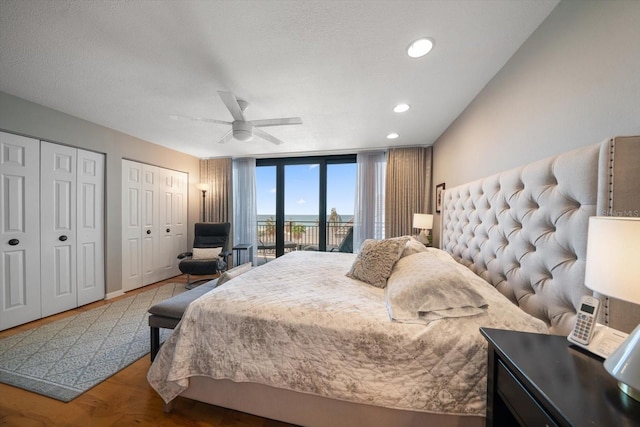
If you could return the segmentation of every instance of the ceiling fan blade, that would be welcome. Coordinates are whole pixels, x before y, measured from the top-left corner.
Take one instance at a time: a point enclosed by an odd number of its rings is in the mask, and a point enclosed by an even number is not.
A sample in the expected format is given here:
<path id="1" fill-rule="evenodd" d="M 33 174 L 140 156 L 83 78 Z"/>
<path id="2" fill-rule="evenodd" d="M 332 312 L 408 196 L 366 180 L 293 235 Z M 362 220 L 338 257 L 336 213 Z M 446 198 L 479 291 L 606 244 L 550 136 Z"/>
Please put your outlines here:
<path id="1" fill-rule="evenodd" d="M 293 117 L 289 118 L 270 119 L 258 120 L 252 120 L 251 122 L 254 127 L 266 127 L 270 126 L 293 125 L 301 125 L 302 121 L 300 117 Z"/>
<path id="2" fill-rule="evenodd" d="M 234 120 L 246 121 L 243 114 L 242 110 L 235 95 L 231 92 L 217 91 L 221 99 L 230 112 Z"/>
<path id="3" fill-rule="evenodd" d="M 233 138 L 233 132 L 234 131 L 230 130 L 228 132 L 224 134 L 222 138 L 217 143 L 224 144 L 232 140 Z"/>
<path id="4" fill-rule="evenodd" d="M 194 117 L 184 116 L 172 114 L 172 115 L 168 116 L 172 119 L 177 120 L 194 121 L 211 123 L 222 124 L 230 125 L 233 123 L 232 122 L 213 119 Z"/>
<path id="5" fill-rule="evenodd" d="M 284 143 L 285 142 L 277 138 L 258 128 L 254 127 L 253 132 L 255 136 L 258 136 L 274 144 L 279 145 Z"/>
<path id="6" fill-rule="evenodd" d="M 213 119 L 201 118 L 197 118 L 193 120 L 199 121 L 203 121 L 203 122 L 219 124 L 232 125 L 232 122 L 219 120 Z"/>

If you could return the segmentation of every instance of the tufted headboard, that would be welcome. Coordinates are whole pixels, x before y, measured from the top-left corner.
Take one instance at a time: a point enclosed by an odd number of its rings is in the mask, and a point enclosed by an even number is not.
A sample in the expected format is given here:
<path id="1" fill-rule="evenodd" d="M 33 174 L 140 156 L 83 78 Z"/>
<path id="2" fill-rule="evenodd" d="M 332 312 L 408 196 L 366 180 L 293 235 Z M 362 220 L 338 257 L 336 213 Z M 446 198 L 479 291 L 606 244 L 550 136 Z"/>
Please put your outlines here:
<path id="1" fill-rule="evenodd" d="M 575 323 L 575 313 L 581 296 L 592 293 L 584 284 L 588 217 L 596 215 L 639 216 L 640 212 L 640 137 L 619 137 L 546 159 L 447 190 L 444 195 L 440 247 L 486 280 L 525 311 L 547 322 L 551 333 L 567 335 Z M 628 305 L 620 309 L 621 302 L 605 300 L 604 317 L 600 320 L 620 330 L 632 330 L 640 320 L 640 307 Z M 615 314 L 626 310 L 625 319 Z M 614 319 L 628 324 L 613 324 Z M 629 320 L 629 311 L 636 317 Z"/>

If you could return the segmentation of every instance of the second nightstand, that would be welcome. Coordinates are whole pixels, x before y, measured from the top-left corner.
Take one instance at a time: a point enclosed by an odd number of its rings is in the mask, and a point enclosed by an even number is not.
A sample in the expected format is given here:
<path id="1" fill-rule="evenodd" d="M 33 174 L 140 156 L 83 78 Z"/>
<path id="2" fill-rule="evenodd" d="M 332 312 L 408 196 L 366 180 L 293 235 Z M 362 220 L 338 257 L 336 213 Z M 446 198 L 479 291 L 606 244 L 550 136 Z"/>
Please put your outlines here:
<path id="1" fill-rule="evenodd" d="M 615 380 L 603 369 L 602 360 L 572 346 L 564 336 L 560 336 L 481 328 L 481 332 L 489 343 L 487 388 L 487 425 L 496 427 L 517 425 L 530 426 L 640 426 L 640 403 L 630 398 L 619 390 Z"/>

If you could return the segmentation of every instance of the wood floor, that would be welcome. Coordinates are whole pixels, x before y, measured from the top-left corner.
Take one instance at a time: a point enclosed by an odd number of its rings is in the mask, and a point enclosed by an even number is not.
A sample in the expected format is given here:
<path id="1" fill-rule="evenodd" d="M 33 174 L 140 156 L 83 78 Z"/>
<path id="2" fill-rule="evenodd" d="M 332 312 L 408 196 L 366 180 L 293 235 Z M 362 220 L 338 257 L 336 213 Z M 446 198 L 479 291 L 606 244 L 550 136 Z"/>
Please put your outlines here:
<path id="1" fill-rule="evenodd" d="M 146 375 L 151 363 L 148 355 L 141 359 L 72 401 L 65 403 L 27 391 L 0 383 L 0 426 L 17 426 L 21 427 L 42 426 L 89 426 L 93 427 L 110 426 L 205 426 L 258 427 L 283 427 L 291 425 L 178 397 L 173 411 L 169 414 L 163 413 L 163 402 L 147 382 Z M 0 338 L 42 325 L 117 300 L 113 299 L 107 302 L 102 301 L 1 332 Z M 134 291 L 129 292 L 123 297 L 171 282 L 186 283 L 185 276 L 180 276 Z"/>

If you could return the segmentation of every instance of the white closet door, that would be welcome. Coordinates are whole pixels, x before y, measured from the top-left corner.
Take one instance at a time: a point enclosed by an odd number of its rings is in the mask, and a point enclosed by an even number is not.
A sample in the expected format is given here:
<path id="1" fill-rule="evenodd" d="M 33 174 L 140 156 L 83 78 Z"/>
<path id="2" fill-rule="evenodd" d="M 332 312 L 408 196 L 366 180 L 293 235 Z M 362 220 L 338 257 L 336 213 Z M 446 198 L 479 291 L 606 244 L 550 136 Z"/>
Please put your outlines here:
<path id="1" fill-rule="evenodd" d="M 187 181 L 188 177 L 186 173 L 168 170 L 163 170 L 164 184 L 163 198 L 161 202 L 161 221 L 164 232 L 163 257 L 163 279 L 175 276 L 181 274 L 178 267 L 179 262 L 177 255 L 186 251 L 187 246 L 186 241 L 186 228 L 187 212 L 186 199 Z"/>
<path id="2" fill-rule="evenodd" d="M 142 286 L 142 214 L 141 210 L 142 202 L 142 164 L 127 160 L 122 160 L 122 207 L 123 211 L 122 228 L 122 281 L 123 291 L 129 291 L 138 288 Z"/>
<path id="3" fill-rule="evenodd" d="M 143 165 L 143 173 L 142 190 L 143 194 L 142 203 L 142 249 L 143 285 L 147 285 L 161 280 L 160 269 L 161 271 L 161 260 L 159 246 L 161 241 L 159 230 L 159 178 L 160 172 L 159 168 L 148 165 Z"/>
<path id="4" fill-rule="evenodd" d="M 188 174 L 127 160 L 123 160 L 122 168 L 123 172 L 123 235 L 122 240 L 123 290 L 127 291 L 168 278 L 179 275 L 177 254 L 187 251 L 187 188 Z"/>
<path id="5" fill-rule="evenodd" d="M 81 306 L 104 298 L 105 293 L 104 272 L 104 155 L 79 149 L 77 160 L 77 267 L 77 305 Z"/>
<path id="6" fill-rule="evenodd" d="M 41 283 L 42 313 L 43 317 L 77 307 L 76 264 L 77 260 L 76 233 L 76 183 L 77 149 L 41 141 L 41 151 L 40 204 L 42 208 L 41 218 Z"/>
<path id="7" fill-rule="evenodd" d="M 178 267 L 179 261 L 177 255 L 187 251 L 188 244 L 187 237 L 188 230 L 187 227 L 187 220 L 188 208 L 187 204 L 188 184 L 188 174 L 183 172 L 174 172 L 175 176 L 174 195 L 173 199 L 174 219 L 173 227 L 174 239 L 174 251 L 172 276 L 181 274 Z"/>
<path id="8" fill-rule="evenodd" d="M 0 196 L 0 219 L 2 227 L 0 231 L 0 247 L 2 258 L 0 265 L 0 331 L 5 329 L 37 319 L 41 317 L 40 280 L 40 266 L 39 179 L 40 170 L 39 159 L 39 141 L 21 136 L 0 132 L 0 175 L 1 179 Z"/>
<path id="9" fill-rule="evenodd" d="M 174 224 L 175 220 L 175 213 L 174 209 L 175 199 L 175 187 L 177 184 L 177 180 L 173 171 L 162 169 L 159 172 L 160 179 L 159 194 L 159 211 L 160 233 L 158 252 L 160 259 L 160 272 L 161 280 L 170 277 L 174 276 L 173 271 L 175 265 L 174 261 L 179 253 L 174 251 L 176 251 L 174 238 L 175 232 Z"/>

